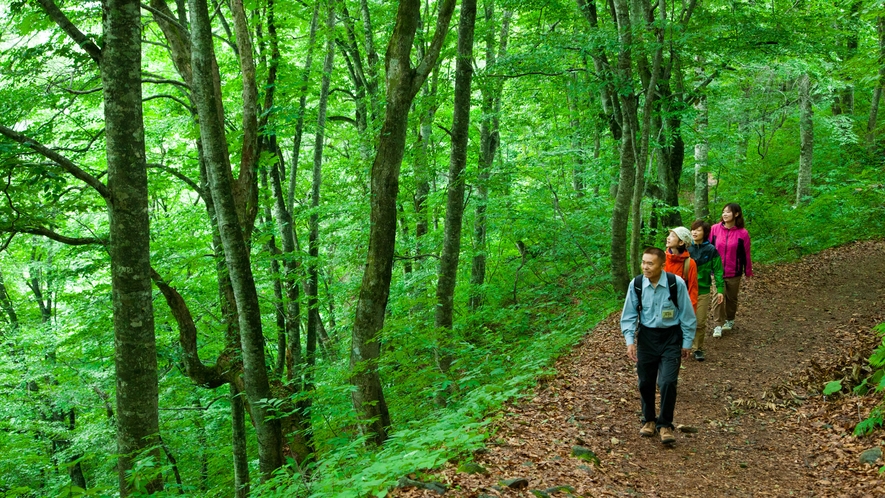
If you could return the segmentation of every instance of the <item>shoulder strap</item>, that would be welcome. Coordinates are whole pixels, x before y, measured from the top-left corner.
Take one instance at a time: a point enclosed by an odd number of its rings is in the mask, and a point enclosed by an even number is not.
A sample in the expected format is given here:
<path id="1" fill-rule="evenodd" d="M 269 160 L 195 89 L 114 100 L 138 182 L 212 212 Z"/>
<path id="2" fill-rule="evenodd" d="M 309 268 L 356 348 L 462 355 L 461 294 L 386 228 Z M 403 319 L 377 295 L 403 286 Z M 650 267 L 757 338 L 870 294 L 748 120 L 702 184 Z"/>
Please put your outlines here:
<path id="1" fill-rule="evenodd" d="M 682 275 L 683 279 L 687 281 L 690 268 L 690 264 L 691 258 L 689 257 L 684 260 L 683 271 Z"/>
<path id="2" fill-rule="evenodd" d="M 638 275 L 638 276 L 634 278 L 632 283 L 637 303 L 636 307 L 638 318 L 639 324 L 641 325 L 642 298 L 642 275 Z"/>
<path id="3" fill-rule="evenodd" d="M 678 299 L 678 288 L 676 278 L 676 276 L 670 273 L 666 273 L 670 297 L 670 300 L 677 309 L 679 308 Z"/>
<path id="4" fill-rule="evenodd" d="M 641 300 L 642 292 L 642 274 L 633 279 L 632 285 L 633 287 L 637 302 L 637 311 L 641 311 L 642 307 L 642 298 Z"/>

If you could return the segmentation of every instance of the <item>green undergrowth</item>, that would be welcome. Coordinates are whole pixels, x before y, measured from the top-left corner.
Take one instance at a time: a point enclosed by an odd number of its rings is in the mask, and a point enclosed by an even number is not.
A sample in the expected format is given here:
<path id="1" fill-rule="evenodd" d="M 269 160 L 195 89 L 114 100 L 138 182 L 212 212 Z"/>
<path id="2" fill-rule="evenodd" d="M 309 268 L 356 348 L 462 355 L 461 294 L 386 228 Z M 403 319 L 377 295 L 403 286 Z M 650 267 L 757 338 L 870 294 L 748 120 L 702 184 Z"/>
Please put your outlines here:
<path id="1" fill-rule="evenodd" d="M 862 382 L 852 389 L 855 394 L 864 395 L 871 393 L 876 396 L 882 398 L 869 415 L 855 426 L 854 433 L 857 437 L 870 434 L 885 424 L 885 323 L 881 323 L 872 329 L 883 339 L 871 355 L 868 361 L 871 373 L 862 380 Z M 826 388 L 835 389 L 837 383 L 840 391 L 842 386 L 840 381 L 833 381 L 826 385 L 824 391 L 826 395 Z"/>
<path id="2" fill-rule="evenodd" d="M 487 323 L 472 330 L 468 325 L 450 332 L 450 336 L 429 333 L 416 325 L 408 326 L 408 320 L 394 320 L 384 329 L 395 346 L 380 367 L 394 427 L 388 440 L 380 450 L 372 449 L 364 437 L 348 437 L 347 432 L 356 425 L 351 408 L 345 405 L 324 408 L 328 414 L 340 410 L 337 417 L 324 416 L 327 433 L 317 435 L 324 443 L 317 462 L 311 469 L 287 469 L 259 490 L 261 496 L 350 497 L 371 496 L 382 497 L 403 476 L 431 471 L 449 462 L 469 461 L 473 452 L 482 447 L 490 434 L 490 423 L 506 403 L 528 395 L 539 377 L 552 375 L 555 360 L 567 352 L 602 319 L 621 303 L 611 295 L 588 296 L 582 301 L 552 290 L 549 295 L 539 291 L 536 301 L 488 312 L 474 323 Z M 448 376 L 441 374 L 434 361 L 434 349 L 449 353 L 455 360 Z M 448 398 L 444 409 L 438 404 L 440 397 Z M 396 353 L 407 351 L 410 362 Z"/>
<path id="3" fill-rule="evenodd" d="M 806 204 L 794 207 L 762 197 L 750 199 L 741 203 L 752 239 L 753 261 L 778 262 L 793 261 L 810 254 L 841 245 L 851 241 L 885 237 L 885 228 L 881 222 L 885 212 L 885 186 L 859 182 L 834 189 L 826 195 L 814 198 Z"/>

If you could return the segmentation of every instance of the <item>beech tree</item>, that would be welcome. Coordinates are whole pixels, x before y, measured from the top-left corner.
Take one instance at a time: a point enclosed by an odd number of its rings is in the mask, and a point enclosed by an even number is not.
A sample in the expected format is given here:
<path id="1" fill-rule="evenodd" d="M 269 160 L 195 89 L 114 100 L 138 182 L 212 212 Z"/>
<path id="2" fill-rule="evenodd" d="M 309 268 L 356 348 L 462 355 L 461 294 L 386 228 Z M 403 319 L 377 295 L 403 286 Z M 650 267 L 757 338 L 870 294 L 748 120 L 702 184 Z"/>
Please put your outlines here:
<path id="1" fill-rule="evenodd" d="M 384 314 L 389 296 L 396 228 L 396 199 L 399 187 L 399 173 L 404 150 L 409 110 L 413 100 L 435 65 L 454 10 L 455 0 L 445 0 L 440 7 L 433 39 L 427 52 L 414 69 L 410 60 L 413 44 L 421 13 L 418 0 L 406 0 L 399 3 L 394 27 L 388 46 L 385 60 L 387 97 L 387 104 L 371 176 L 371 223 L 367 261 L 362 280 L 353 328 L 350 361 L 355 389 L 352 394 L 353 404 L 375 443 L 380 445 L 387 437 L 387 429 L 390 425 L 390 417 L 377 368 L 377 361 L 380 355 L 380 333 L 384 322 Z"/>

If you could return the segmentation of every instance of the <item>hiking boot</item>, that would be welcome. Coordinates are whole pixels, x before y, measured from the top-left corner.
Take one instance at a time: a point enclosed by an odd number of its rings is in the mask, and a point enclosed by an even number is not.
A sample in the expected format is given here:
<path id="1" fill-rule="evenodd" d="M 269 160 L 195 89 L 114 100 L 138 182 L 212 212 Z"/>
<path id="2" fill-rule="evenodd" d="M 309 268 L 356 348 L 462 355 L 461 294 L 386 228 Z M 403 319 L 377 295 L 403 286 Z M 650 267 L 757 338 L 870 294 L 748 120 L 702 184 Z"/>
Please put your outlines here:
<path id="1" fill-rule="evenodd" d="M 639 432 L 641 437 L 650 437 L 654 435 L 656 431 L 656 424 L 653 420 L 648 422 L 644 423 Z"/>
<path id="2" fill-rule="evenodd" d="M 722 330 L 723 330 L 721 326 L 716 326 L 713 331 L 713 332 L 712 336 L 715 338 L 720 338 L 722 335 Z"/>
<path id="3" fill-rule="evenodd" d="M 701 350 L 696 350 L 694 353 L 694 359 L 701 362 L 705 360 L 705 355 L 703 351 Z"/>
<path id="4" fill-rule="evenodd" d="M 661 441 L 664 444 L 673 444 L 676 440 L 673 429 L 669 427 L 661 427 L 659 430 Z"/>
<path id="5" fill-rule="evenodd" d="M 722 330 L 732 330 L 734 327 L 734 320 L 727 320 L 722 327 Z"/>

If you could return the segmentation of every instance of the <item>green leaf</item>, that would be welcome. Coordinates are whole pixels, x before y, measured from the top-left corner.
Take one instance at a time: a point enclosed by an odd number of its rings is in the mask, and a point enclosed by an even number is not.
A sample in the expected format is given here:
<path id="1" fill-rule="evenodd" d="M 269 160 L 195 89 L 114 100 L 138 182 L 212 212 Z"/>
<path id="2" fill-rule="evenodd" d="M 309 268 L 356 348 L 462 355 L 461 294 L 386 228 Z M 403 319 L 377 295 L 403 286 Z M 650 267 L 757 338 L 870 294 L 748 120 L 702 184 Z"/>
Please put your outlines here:
<path id="1" fill-rule="evenodd" d="M 841 391 L 842 387 L 841 379 L 839 380 L 831 381 L 826 384 L 823 390 L 823 395 L 827 396 Z"/>

